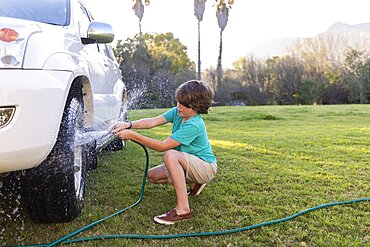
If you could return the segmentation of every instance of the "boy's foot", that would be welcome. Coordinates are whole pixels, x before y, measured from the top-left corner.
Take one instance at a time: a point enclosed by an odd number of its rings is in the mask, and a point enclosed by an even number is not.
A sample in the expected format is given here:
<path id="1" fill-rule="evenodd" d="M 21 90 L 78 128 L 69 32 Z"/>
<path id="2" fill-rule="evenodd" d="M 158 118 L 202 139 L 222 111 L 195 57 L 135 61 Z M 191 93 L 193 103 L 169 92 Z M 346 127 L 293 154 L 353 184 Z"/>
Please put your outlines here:
<path id="1" fill-rule="evenodd" d="M 206 184 L 207 183 L 203 184 L 198 184 L 196 183 L 194 187 L 190 189 L 189 195 L 194 196 L 195 196 L 199 195 L 204 188 Z"/>
<path id="2" fill-rule="evenodd" d="M 154 221 L 158 223 L 167 225 L 171 225 L 179 221 L 187 219 L 193 217 L 193 210 L 189 209 L 191 210 L 189 212 L 184 214 L 178 215 L 175 208 L 161 215 L 156 216 L 154 217 Z"/>

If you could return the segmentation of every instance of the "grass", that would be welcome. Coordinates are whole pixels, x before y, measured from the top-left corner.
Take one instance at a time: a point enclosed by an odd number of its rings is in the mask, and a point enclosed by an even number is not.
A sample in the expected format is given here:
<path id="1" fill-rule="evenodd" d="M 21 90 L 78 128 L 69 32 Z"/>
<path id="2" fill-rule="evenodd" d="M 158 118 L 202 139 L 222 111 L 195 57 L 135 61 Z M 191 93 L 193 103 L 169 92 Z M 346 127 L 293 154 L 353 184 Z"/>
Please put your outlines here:
<path id="1" fill-rule="evenodd" d="M 247 107 L 214 107 L 209 115 L 204 115 L 210 141 L 218 160 L 218 173 L 215 179 L 207 185 L 200 196 L 190 198 L 190 203 L 195 212 L 195 218 L 170 226 L 154 224 L 152 217 L 174 207 L 176 199 L 173 188 L 169 185 L 159 185 L 147 184 L 143 201 L 136 207 L 112 219 L 82 233 L 77 237 L 124 233 L 158 235 L 182 233 L 217 231 L 241 227 L 286 217 L 308 208 L 325 203 L 369 197 L 370 185 L 370 105 L 333 105 L 329 106 L 269 106 Z M 304 215 L 287 222 L 230 235 L 162 240 L 144 240 L 122 239 L 87 242 L 71 246 L 291 246 L 370 246 L 370 202 L 358 203 L 321 209 Z M 114 153 L 104 153 L 99 156 L 98 169 L 90 174 L 87 189 L 85 207 L 81 216 L 69 223 L 42 225 L 32 223 L 23 209 L 17 220 L 7 222 L 4 234 L 3 245 L 41 243 L 48 243 L 135 202 L 139 194 L 145 159 L 142 148 L 130 141 L 125 150 Z M 167 125 L 150 130 L 139 131 L 154 138 L 163 139 L 169 135 L 171 127 Z M 163 113 L 164 109 L 130 111 L 130 119 L 153 116 Z M 151 167 L 161 163 L 161 154 L 150 150 Z"/>

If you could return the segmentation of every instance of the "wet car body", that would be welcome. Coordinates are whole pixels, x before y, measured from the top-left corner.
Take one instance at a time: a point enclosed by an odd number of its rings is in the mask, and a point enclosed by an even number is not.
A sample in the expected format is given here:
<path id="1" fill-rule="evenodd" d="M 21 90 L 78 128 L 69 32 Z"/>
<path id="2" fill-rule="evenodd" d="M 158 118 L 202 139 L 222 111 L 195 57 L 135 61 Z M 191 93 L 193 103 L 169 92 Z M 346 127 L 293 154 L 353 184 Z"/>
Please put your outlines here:
<path id="1" fill-rule="evenodd" d="M 121 79 L 121 73 L 109 43 L 113 41 L 114 37 L 111 25 L 95 21 L 83 3 L 77 0 L 1 0 L 0 5 L 0 157 L 0 174 L 6 174 L 10 172 L 22 171 L 22 195 L 31 217 L 38 222 L 62 222 L 71 220 L 79 215 L 83 206 L 85 181 L 88 170 L 96 168 L 96 152 L 109 144 L 122 148 L 122 142 L 110 135 L 84 143 L 78 143 L 78 137 L 90 130 L 107 128 L 112 122 L 125 120 L 127 113 L 127 105 L 126 88 Z"/>

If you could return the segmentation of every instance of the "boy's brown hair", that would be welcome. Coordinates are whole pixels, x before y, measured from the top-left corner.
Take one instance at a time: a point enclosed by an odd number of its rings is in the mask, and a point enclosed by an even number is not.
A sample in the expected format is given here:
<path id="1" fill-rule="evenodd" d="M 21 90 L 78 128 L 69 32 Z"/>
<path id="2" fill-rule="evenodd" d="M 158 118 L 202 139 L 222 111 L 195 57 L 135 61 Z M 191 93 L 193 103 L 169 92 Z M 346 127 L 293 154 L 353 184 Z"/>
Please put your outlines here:
<path id="1" fill-rule="evenodd" d="M 186 107 L 191 108 L 201 114 L 207 114 L 209 109 L 213 102 L 212 100 L 213 92 L 209 85 L 204 82 L 196 80 L 191 80 L 182 84 L 176 89 L 175 96 L 176 100 L 182 105 Z"/>

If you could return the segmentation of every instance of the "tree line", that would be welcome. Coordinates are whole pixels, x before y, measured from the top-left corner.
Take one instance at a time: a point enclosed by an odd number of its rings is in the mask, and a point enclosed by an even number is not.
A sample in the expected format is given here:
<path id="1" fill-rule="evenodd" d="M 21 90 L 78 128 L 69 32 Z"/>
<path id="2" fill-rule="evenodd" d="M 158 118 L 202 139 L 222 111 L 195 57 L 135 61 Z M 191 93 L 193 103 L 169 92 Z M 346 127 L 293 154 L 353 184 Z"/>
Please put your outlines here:
<path id="1" fill-rule="evenodd" d="M 195 79 L 195 64 L 187 57 L 187 48 L 179 40 L 174 37 L 172 33 L 160 34 L 146 34 L 138 34 L 133 38 L 129 38 L 125 41 L 119 40 L 114 51 L 122 73 L 122 79 L 125 83 L 127 88 L 129 100 L 129 108 L 133 109 L 144 108 L 151 108 L 172 107 L 175 101 L 174 94 L 176 87 L 183 82 L 191 79 Z"/>
<path id="2" fill-rule="evenodd" d="M 224 70 L 221 65 L 222 47 L 222 33 L 227 24 L 228 17 L 233 1 L 216 0 L 216 14 L 220 30 L 220 43 L 216 69 L 208 68 L 201 72 L 200 50 L 200 24 L 202 20 L 206 0 L 194 0 L 194 13 L 198 20 L 198 66 L 187 57 L 187 48 L 172 33 L 158 34 L 141 33 L 141 21 L 143 17 L 144 7 L 140 0 L 133 0 L 134 4 L 133 8 L 139 20 L 139 34 L 124 41 L 119 40 L 114 50 L 122 72 L 122 77 L 127 86 L 130 100 L 130 108 L 147 108 L 170 107 L 175 103 L 174 92 L 177 86 L 185 81 L 193 79 L 202 79 L 211 84 L 215 92 L 215 101 L 217 105 L 237 105 L 300 104 L 323 104 L 370 103 L 370 55 L 368 43 L 352 45 L 345 37 L 338 35 L 324 35 L 316 38 L 297 40 L 286 55 L 266 58 L 259 58 L 251 54 L 234 62 L 233 68 Z M 145 4 L 149 5 L 149 0 L 145 0 Z"/>
<path id="3" fill-rule="evenodd" d="M 258 58 L 252 54 L 241 58 L 233 63 L 233 68 L 224 70 L 222 80 L 217 80 L 217 69 L 211 68 L 206 69 L 202 74 L 204 81 L 211 83 L 215 92 L 215 100 L 218 105 L 230 105 L 234 104 L 251 105 L 286 104 L 290 105 L 299 104 L 338 104 L 357 103 L 364 104 L 370 102 L 370 52 L 364 46 L 355 48 L 348 45 L 342 37 L 327 37 L 323 39 L 305 39 L 296 43 L 287 55 L 270 57 L 266 59 Z M 128 88 L 132 108 L 170 107 L 174 102 L 173 94 L 177 86 L 184 81 L 197 78 L 196 64 L 187 57 L 187 47 L 174 37 L 172 33 L 164 34 L 147 34 L 137 35 L 124 41 L 118 41 L 115 51 L 122 73 L 123 78 Z"/>
<path id="4" fill-rule="evenodd" d="M 258 58 L 252 55 L 241 58 L 233 64 L 235 68 L 225 71 L 221 84 L 215 85 L 216 91 L 216 100 L 219 104 L 224 105 L 234 102 L 249 105 L 285 104 L 289 105 L 304 104 L 340 104 L 357 103 L 364 104 L 370 102 L 370 53 L 366 45 L 351 46 L 344 37 L 336 35 L 327 35 L 323 37 L 299 40 L 291 47 L 289 53 L 283 56 L 276 56 L 265 59 Z M 209 70 L 209 74 L 214 78 L 215 71 Z"/>

